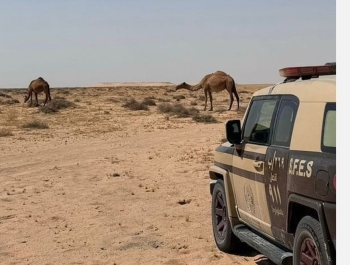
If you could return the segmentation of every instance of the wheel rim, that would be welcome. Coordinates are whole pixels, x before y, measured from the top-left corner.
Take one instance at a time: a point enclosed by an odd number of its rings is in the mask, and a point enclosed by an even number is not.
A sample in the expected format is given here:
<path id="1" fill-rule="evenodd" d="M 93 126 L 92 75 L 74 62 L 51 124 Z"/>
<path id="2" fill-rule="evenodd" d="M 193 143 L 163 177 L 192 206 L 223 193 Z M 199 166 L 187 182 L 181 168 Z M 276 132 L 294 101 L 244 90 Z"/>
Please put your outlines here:
<path id="1" fill-rule="evenodd" d="M 318 251 L 314 242 L 311 238 L 306 238 L 302 243 L 301 247 L 300 260 L 300 265 L 319 265 L 320 263 L 320 257 Z"/>
<path id="2" fill-rule="evenodd" d="M 215 207 L 216 225 L 216 229 L 218 236 L 221 239 L 219 240 L 224 240 L 226 234 L 228 222 L 227 217 L 227 209 L 225 199 L 223 193 L 220 191 L 219 191 L 216 196 L 215 203 Z"/>

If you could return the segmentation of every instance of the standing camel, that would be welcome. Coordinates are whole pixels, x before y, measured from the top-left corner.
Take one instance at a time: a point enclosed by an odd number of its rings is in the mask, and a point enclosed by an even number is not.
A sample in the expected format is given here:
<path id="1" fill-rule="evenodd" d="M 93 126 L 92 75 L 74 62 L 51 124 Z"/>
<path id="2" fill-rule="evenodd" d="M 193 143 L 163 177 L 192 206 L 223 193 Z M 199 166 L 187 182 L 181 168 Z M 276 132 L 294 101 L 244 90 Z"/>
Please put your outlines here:
<path id="1" fill-rule="evenodd" d="M 196 91 L 202 88 L 204 89 L 205 97 L 205 104 L 204 111 L 207 107 L 207 99 L 209 93 L 209 97 L 211 106 L 209 111 L 213 111 L 212 98 L 212 92 L 218 92 L 222 91 L 226 89 L 228 91 L 230 98 L 230 102 L 229 109 L 230 111 L 234 100 L 233 93 L 237 100 L 237 105 L 238 105 L 237 109 L 239 109 L 239 97 L 236 88 L 235 82 L 233 78 L 229 75 L 222 71 L 215 71 L 217 72 L 206 75 L 198 84 L 194 85 L 190 85 L 184 82 L 176 86 L 176 91 L 179 89 L 186 89 L 192 91 Z"/>
<path id="2" fill-rule="evenodd" d="M 40 77 L 36 79 L 31 81 L 28 88 L 28 93 L 25 97 L 24 103 L 28 101 L 29 97 L 30 99 L 30 107 L 32 104 L 32 95 L 33 91 L 35 93 L 36 105 L 36 106 L 40 105 L 38 103 L 38 99 L 37 94 L 44 92 L 46 96 L 44 104 L 44 107 L 48 100 L 51 101 L 50 90 L 49 84 L 41 77 Z"/>

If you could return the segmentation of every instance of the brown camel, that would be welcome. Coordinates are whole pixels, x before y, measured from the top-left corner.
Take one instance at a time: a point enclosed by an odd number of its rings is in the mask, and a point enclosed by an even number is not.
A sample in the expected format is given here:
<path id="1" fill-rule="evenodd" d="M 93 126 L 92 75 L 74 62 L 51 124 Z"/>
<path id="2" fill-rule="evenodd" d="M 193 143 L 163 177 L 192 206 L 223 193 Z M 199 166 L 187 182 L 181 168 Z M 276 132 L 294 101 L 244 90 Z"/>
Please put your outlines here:
<path id="1" fill-rule="evenodd" d="M 184 82 L 176 86 L 176 90 L 181 89 L 186 89 L 192 91 L 196 91 L 202 88 L 204 89 L 205 97 L 205 104 L 204 111 L 207 107 L 207 98 L 209 93 L 209 97 L 211 106 L 209 111 L 213 111 L 212 98 L 212 92 L 218 92 L 222 91 L 226 89 L 228 91 L 230 98 L 230 102 L 229 109 L 230 111 L 234 100 L 233 93 L 237 100 L 237 105 L 238 105 L 237 109 L 239 109 L 239 97 L 236 88 L 235 82 L 233 78 L 229 75 L 222 71 L 215 71 L 217 72 L 206 75 L 198 84 L 192 86 Z"/>
<path id="2" fill-rule="evenodd" d="M 45 106 L 48 100 L 51 101 L 50 91 L 50 87 L 48 83 L 41 77 L 31 81 L 28 88 L 28 93 L 25 97 L 24 103 L 28 101 L 29 97 L 30 99 L 30 107 L 32 104 L 32 94 L 34 91 L 36 102 L 36 106 L 38 106 L 38 99 L 37 94 L 44 92 L 46 96 L 45 100 L 44 105 Z"/>

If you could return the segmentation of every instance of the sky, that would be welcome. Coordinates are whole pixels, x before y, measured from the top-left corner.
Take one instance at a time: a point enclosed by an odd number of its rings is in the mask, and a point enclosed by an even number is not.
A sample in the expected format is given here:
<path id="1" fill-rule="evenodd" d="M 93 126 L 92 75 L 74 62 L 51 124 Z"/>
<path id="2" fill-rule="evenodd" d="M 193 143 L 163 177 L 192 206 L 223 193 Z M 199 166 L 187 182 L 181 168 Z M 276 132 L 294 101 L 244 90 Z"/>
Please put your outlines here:
<path id="1" fill-rule="evenodd" d="M 328 0 L 295 0 L 291 1 L 271 0 L 240 1 L 236 0 L 180 0 L 176 1 L 144 0 L 69 0 L 40 0 L 0 0 L 0 88 L 28 87 L 30 81 L 40 76 L 47 80 L 51 87 L 66 87 L 89 86 L 102 82 L 146 82 L 197 83 L 207 74 L 220 69 L 231 75 L 238 84 L 268 84 L 280 82 L 284 79 L 279 76 L 278 69 L 290 66 L 298 66 L 317 65 L 336 61 L 336 2 Z"/>

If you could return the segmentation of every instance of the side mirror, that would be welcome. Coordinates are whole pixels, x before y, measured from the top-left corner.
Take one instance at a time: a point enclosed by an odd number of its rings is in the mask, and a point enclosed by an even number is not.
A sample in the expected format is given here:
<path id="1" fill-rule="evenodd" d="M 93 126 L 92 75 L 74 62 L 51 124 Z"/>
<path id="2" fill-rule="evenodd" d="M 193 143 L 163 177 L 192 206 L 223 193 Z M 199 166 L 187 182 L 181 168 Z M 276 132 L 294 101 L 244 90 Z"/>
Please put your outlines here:
<path id="1" fill-rule="evenodd" d="M 230 120 L 226 122 L 226 137 L 228 141 L 232 144 L 241 144 L 242 140 L 241 125 L 241 124 L 240 120 Z"/>

